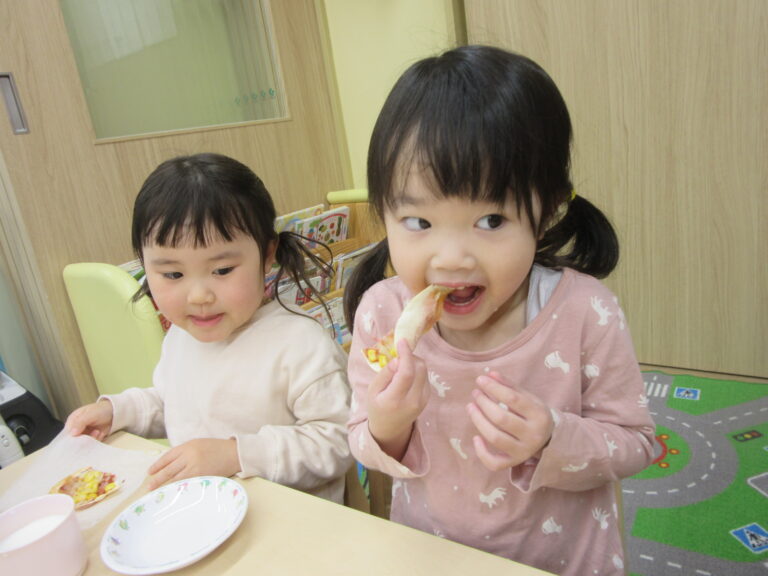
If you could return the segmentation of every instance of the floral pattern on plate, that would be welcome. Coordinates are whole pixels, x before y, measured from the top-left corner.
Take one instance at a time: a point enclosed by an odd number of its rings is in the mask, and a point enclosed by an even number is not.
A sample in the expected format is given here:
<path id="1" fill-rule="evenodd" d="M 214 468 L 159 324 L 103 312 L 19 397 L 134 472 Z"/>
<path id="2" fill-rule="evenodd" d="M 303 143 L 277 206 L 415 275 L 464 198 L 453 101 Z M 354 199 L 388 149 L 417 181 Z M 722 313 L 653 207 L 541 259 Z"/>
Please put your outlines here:
<path id="1" fill-rule="evenodd" d="M 242 522 L 248 507 L 247 495 L 241 485 L 227 477 L 205 476 L 183 480 L 161 487 L 132 503 L 117 516 L 106 530 L 101 542 L 101 557 L 109 568 L 120 573 L 134 575 L 155 574 L 175 570 L 193 563 L 210 553 L 227 539 Z"/>

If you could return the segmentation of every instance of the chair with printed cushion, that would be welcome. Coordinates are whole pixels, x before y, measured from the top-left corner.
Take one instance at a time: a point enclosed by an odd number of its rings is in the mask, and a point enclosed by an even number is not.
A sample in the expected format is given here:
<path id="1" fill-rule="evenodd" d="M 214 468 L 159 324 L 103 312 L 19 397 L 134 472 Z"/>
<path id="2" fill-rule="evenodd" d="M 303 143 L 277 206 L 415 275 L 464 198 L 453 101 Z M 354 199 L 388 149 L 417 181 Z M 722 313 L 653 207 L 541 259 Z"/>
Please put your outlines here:
<path id="1" fill-rule="evenodd" d="M 99 394 L 115 394 L 131 387 L 146 387 L 152 385 L 152 373 L 160 355 L 164 332 L 159 316 L 150 298 L 145 295 L 133 303 L 132 298 L 140 287 L 139 282 L 122 268 L 106 263 L 75 263 L 64 267 L 63 276 L 67 291 Z"/>

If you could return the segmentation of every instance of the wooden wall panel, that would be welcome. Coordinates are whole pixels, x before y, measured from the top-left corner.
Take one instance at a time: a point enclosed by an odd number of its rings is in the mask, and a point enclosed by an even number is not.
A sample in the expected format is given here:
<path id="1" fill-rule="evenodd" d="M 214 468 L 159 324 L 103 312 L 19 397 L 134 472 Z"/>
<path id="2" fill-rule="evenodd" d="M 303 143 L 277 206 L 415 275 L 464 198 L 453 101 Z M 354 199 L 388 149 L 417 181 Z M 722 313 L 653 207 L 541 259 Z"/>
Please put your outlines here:
<path id="1" fill-rule="evenodd" d="M 744 375 L 768 377 L 768 161 L 768 4 L 762 0 L 676 0 L 465 0 L 469 42 L 495 44 L 526 54 L 541 64 L 555 79 L 569 105 L 575 130 L 574 179 L 578 192 L 603 207 L 618 229 L 623 251 L 620 267 L 606 282 L 617 292 L 628 317 L 640 360 L 646 363 Z"/>
<path id="2" fill-rule="evenodd" d="M 1 215 L 0 224 L 19 223 L 28 235 L 29 247 L 4 246 L 4 252 L 14 268 L 27 270 L 15 278 L 36 334 L 36 343 L 52 401 L 62 418 L 81 403 L 95 399 L 96 391 L 60 274 L 67 263 L 82 261 L 124 262 L 132 258 L 129 234 L 132 203 L 143 180 L 160 161 L 179 154 L 212 151 L 231 155 L 252 167 L 263 178 L 281 212 L 324 201 L 326 192 L 351 187 L 348 153 L 339 147 L 339 123 L 329 64 L 324 58 L 323 29 L 318 21 L 318 4 L 311 0 L 281 0 L 270 4 L 290 116 L 287 120 L 96 144 L 60 8 L 55 0 L 0 0 L 0 71 L 14 74 L 30 128 L 30 134 L 13 136 L 5 113 L 0 113 L 0 140 L 2 188 L 18 211 Z M 18 233 L 9 242 L 24 243 Z"/>

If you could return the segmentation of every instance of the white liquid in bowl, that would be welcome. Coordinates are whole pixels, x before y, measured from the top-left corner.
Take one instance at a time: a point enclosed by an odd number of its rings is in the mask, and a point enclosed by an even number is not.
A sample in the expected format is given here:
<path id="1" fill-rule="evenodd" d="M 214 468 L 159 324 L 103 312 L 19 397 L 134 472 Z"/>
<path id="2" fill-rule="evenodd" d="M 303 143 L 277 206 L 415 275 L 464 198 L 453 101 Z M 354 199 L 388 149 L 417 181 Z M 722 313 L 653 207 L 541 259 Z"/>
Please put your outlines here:
<path id="1" fill-rule="evenodd" d="M 33 521 L 7 536 L 0 541 L 0 553 L 5 553 L 23 546 L 30 543 L 47 534 L 58 526 L 67 516 L 63 514 L 47 516 Z"/>

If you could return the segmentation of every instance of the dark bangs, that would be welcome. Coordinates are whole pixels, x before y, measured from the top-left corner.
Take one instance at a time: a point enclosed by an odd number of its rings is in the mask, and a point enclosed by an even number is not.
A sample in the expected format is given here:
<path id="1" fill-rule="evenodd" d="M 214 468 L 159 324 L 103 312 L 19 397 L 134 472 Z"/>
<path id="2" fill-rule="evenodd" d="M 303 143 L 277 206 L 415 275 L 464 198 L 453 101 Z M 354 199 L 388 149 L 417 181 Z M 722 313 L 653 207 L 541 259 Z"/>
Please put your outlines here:
<path id="1" fill-rule="evenodd" d="M 190 157 L 180 157 L 164 162 L 147 178 L 135 202 L 132 235 L 133 251 L 142 259 L 143 245 L 152 244 L 167 247 L 175 247 L 191 242 L 194 247 L 205 247 L 219 238 L 230 242 L 239 232 L 255 239 L 263 255 L 274 235 L 273 225 L 275 210 L 271 198 L 261 180 L 247 167 L 230 158 L 214 154 L 200 154 Z"/>
<path id="2" fill-rule="evenodd" d="M 533 223 L 532 194 L 538 192 L 542 205 L 542 221 L 547 220 L 571 189 L 568 173 L 571 127 L 565 104 L 552 80 L 539 66 L 527 58 L 491 47 L 468 46 L 417 63 L 404 73 L 388 96 L 374 129 L 369 149 L 368 166 L 369 199 L 380 214 L 394 205 L 408 169 L 413 165 L 431 172 L 440 195 L 487 201 L 503 207 L 512 193 L 519 210 L 523 208 Z"/>

